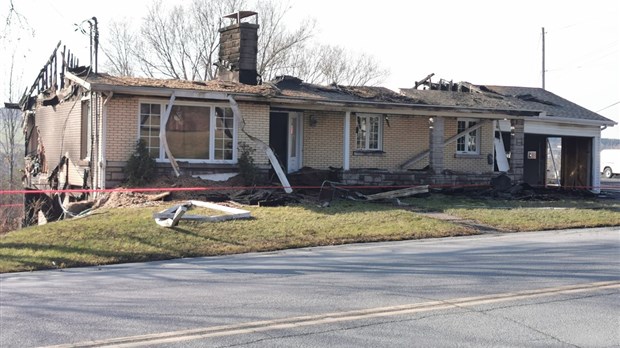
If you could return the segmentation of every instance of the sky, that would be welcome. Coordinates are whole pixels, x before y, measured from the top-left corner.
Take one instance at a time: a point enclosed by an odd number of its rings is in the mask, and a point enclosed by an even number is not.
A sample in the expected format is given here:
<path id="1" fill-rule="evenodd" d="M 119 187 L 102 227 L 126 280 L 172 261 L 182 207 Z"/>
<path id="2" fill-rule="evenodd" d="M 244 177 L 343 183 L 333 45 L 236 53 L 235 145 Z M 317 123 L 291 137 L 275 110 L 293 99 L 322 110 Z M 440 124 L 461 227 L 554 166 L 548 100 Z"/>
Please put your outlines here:
<path id="1" fill-rule="evenodd" d="M 293 28 L 306 18 L 314 18 L 317 24 L 317 33 L 313 39 L 322 43 L 341 46 L 353 52 L 373 55 L 389 72 L 381 85 L 395 90 L 412 87 L 415 82 L 434 72 L 436 81 L 440 78 L 477 84 L 542 87 L 542 28 L 545 27 L 546 89 L 558 95 L 620 123 L 620 1 L 616 0 L 493 0 L 444 0 L 440 1 L 388 0 L 376 1 L 290 0 L 285 26 Z M 21 91 L 31 84 L 60 39 L 87 64 L 89 45 L 88 37 L 75 30 L 75 25 L 96 15 L 103 43 L 110 20 L 126 17 L 139 24 L 146 8 L 153 0 L 96 1 L 54 0 L 13 0 L 14 8 L 25 17 L 20 26 L 13 16 L 12 27 L 4 28 L 0 58 L 0 79 L 6 82 L 13 53 L 16 64 L 14 71 Z M 620 139 L 620 125 L 603 130 L 602 137 Z M 6 18 L 10 4 L 9 0 L 0 0 L 0 18 Z M 7 83 L 0 83 L 0 97 L 8 101 Z M 166 5 L 190 0 L 166 0 Z M 251 2 L 246 10 L 253 10 Z"/>

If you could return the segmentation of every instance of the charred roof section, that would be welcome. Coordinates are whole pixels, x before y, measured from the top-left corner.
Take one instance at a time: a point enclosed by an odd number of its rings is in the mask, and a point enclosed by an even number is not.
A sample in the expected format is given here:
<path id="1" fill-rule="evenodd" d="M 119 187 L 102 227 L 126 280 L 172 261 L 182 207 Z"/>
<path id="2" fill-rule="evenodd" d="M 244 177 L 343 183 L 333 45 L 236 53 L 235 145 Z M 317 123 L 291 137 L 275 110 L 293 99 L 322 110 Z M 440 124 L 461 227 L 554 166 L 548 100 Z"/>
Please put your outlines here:
<path id="1" fill-rule="evenodd" d="M 567 118 L 578 120 L 598 121 L 607 124 L 615 124 L 611 120 L 556 95 L 542 88 L 483 85 L 475 85 L 468 82 L 454 82 L 441 79 L 435 83 L 430 80 L 431 74 L 412 88 L 400 88 L 401 93 L 412 98 L 416 98 L 430 105 L 456 106 L 477 108 L 539 111 L 549 117 Z"/>

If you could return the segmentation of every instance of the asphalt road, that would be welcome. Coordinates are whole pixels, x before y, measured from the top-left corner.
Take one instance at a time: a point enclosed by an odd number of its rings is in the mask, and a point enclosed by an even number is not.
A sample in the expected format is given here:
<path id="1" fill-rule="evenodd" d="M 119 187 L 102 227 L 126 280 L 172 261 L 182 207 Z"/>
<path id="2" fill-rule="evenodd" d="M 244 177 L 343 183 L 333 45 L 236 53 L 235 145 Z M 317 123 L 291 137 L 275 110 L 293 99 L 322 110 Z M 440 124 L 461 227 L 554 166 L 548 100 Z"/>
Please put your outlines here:
<path id="1" fill-rule="evenodd" d="M 278 252 L 65 270 L 0 275 L 0 347 L 21 347 L 72 344 L 87 346 L 88 341 L 97 340 L 93 346 L 244 347 L 460 346 L 599 347 L 620 346 L 620 229 L 593 229 L 555 232 L 537 232 L 301 249 Z"/>

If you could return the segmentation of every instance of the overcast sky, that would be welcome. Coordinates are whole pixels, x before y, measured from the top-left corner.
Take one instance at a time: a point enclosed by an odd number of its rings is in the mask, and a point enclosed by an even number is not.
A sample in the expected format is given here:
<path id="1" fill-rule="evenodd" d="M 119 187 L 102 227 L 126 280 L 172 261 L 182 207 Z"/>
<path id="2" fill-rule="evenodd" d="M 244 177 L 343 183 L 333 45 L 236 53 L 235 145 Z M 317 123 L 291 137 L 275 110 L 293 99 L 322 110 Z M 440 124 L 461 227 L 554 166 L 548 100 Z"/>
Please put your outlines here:
<path id="1" fill-rule="evenodd" d="M 316 19 L 318 27 L 317 41 L 343 46 L 352 51 L 373 54 L 390 73 L 381 84 L 396 91 L 399 87 L 412 87 L 414 82 L 433 72 L 436 78 L 480 84 L 541 87 L 541 27 L 546 29 L 546 89 L 615 121 L 620 123 L 620 0 L 553 0 L 483 1 L 479 0 L 407 1 L 385 0 L 377 1 L 292 0 L 286 24 L 291 27 L 308 16 Z M 28 22 L 22 29 L 14 26 L 9 28 L 0 54 L 1 79 L 6 81 L 12 51 L 16 53 L 16 70 L 22 90 L 31 84 L 59 40 L 78 53 L 84 63 L 88 63 L 88 37 L 74 31 L 74 24 L 94 16 L 99 19 L 101 36 L 106 35 L 109 21 L 115 18 L 130 17 L 138 24 L 150 0 L 97 1 L 53 0 L 13 0 L 16 10 L 24 15 Z M 603 137 L 620 139 L 620 125 L 603 131 Z M 6 18 L 9 0 L 0 0 L 0 18 Z M 0 95 L 6 102 L 9 93 L 4 82 L 0 86 Z M 166 0 L 165 5 L 184 0 Z"/>

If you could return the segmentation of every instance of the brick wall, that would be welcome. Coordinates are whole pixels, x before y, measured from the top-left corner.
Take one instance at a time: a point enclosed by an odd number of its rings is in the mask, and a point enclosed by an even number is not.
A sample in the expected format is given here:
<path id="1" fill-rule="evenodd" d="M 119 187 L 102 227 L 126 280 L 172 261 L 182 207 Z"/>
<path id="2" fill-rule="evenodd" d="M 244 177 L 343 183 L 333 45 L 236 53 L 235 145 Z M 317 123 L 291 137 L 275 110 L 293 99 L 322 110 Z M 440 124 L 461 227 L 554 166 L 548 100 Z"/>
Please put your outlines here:
<path id="1" fill-rule="evenodd" d="M 106 148 L 106 160 L 109 162 L 122 161 L 126 161 L 133 152 L 136 143 L 139 137 L 139 98 L 135 97 L 119 95 L 114 95 L 111 100 L 107 103 L 107 125 Z"/>
<path id="2" fill-rule="evenodd" d="M 269 143 L 269 116 L 270 108 L 268 104 L 239 103 L 240 112 L 245 122 L 245 132 L 252 136 L 262 141 L 268 145 Z M 239 125 L 238 139 L 239 143 L 244 142 L 256 150 L 253 155 L 255 164 L 261 167 L 268 167 L 270 166 L 268 158 L 263 150 L 241 130 L 241 125 Z"/>
<path id="3" fill-rule="evenodd" d="M 124 179 L 123 168 L 127 160 L 133 152 L 135 144 L 139 137 L 139 111 L 140 97 L 116 95 L 107 103 L 107 133 L 106 142 L 107 146 L 106 153 L 106 187 L 118 186 Z M 245 121 L 245 131 L 254 137 L 269 143 L 269 106 L 265 104 L 259 104 L 239 103 L 240 112 Z M 189 164 L 181 162 L 179 164 L 183 172 L 189 174 L 196 174 L 229 171 L 236 171 L 236 164 Z M 238 141 L 246 143 L 256 150 L 253 155 L 257 167 L 264 168 L 270 166 L 267 157 L 263 150 L 242 131 L 239 124 L 238 135 Z M 158 165 L 158 171 L 163 174 L 172 174 L 172 170 L 169 164 L 162 163 Z"/>
<path id="4" fill-rule="evenodd" d="M 352 116 L 351 125 L 351 137 L 350 142 L 351 153 L 350 168 L 373 168 L 394 169 L 398 168 L 401 164 L 419 153 L 428 149 L 429 139 L 429 133 L 428 118 L 424 117 L 418 117 L 394 115 L 386 115 L 390 123 L 384 121 L 383 128 L 383 153 L 379 154 L 370 154 L 360 153 L 355 151 L 356 145 L 356 119 Z M 410 169 L 416 169 L 425 167 L 428 163 L 428 159 L 424 159 L 413 165 Z"/>
<path id="5" fill-rule="evenodd" d="M 330 166 L 335 167 L 343 167 L 343 139 L 344 112 L 310 111 L 304 112 L 303 157 L 303 166 L 321 169 L 326 169 Z M 310 116 L 316 119 L 316 126 L 310 126 Z"/>
<path id="6" fill-rule="evenodd" d="M 362 153 L 356 151 L 356 117 L 352 114 L 350 125 L 350 168 L 373 168 L 396 169 L 401 164 L 418 153 L 428 149 L 429 134 L 428 129 L 428 119 L 424 117 L 417 117 L 393 115 L 388 115 L 389 127 L 385 121 L 383 127 L 383 151 L 379 153 Z M 323 169 L 343 166 L 343 142 L 344 112 L 306 111 L 304 121 L 304 141 L 303 150 L 304 166 Z M 427 159 L 414 164 L 413 169 L 422 168 L 429 164 Z M 316 125 L 312 127 L 309 123 L 310 114 L 317 120 Z"/>
<path id="7" fill-rule="evenodd" d="M 479 155 L 460 155 L 456 153 L 456 141 L 445 146 L 444 151 L 444 168 L 452 171 L 476 173 L 484 173 L 493 171 L 493 164 L 488 164 L 488 155 L 493 153 L 494 149 L 493 144 L 493 122 L 488 122 L 478 129 L 479 135 Z M 457 134 L 457 118 L 445 118 L 445 140 Z"/>

